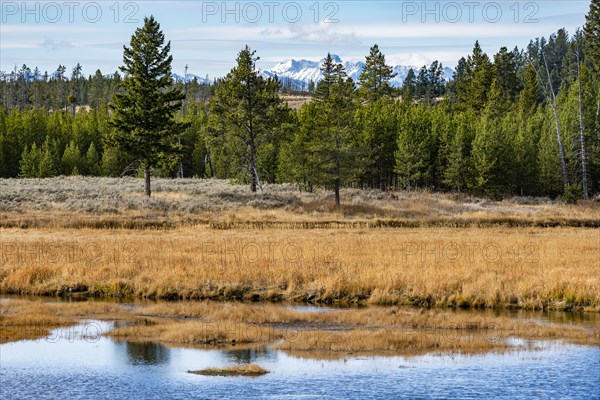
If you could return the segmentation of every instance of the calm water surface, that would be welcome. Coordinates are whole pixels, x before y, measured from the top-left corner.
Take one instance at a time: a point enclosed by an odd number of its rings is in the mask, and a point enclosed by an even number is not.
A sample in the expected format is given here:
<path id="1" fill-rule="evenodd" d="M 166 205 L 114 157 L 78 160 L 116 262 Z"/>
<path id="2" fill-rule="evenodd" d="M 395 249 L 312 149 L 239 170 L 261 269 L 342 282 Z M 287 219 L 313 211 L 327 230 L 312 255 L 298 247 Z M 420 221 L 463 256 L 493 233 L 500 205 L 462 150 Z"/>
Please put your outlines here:
<path id="1" fill-rule="evenodd" d="M 518 350 L 507 353 L 471 356 L 361 357 L 330 361 L 297 358 L 272 349 L 262 349 L 227 351 L 168 348 L 159 344 L 139 344 L 118 342 L 100 335 L 114 328 L 113 322 L 87 321 L 75 327 L 55 330 L 49 337 L 35 341 L 24 341 L 0 345 L 0 399 L 59 399 L 103 398 L 108 399 L 181 399 L 200 398 L 317 399 L 422 398 L 585 399 L 600 399 L 600 347 L 568 345 L 558 342 L 538 342 L 539 350 Z M 257 363 L 272 373 L 258 378 L 230 377 L 207 377 L 188 374 L 187 370 L 217 367 L 250 362 Z"/>

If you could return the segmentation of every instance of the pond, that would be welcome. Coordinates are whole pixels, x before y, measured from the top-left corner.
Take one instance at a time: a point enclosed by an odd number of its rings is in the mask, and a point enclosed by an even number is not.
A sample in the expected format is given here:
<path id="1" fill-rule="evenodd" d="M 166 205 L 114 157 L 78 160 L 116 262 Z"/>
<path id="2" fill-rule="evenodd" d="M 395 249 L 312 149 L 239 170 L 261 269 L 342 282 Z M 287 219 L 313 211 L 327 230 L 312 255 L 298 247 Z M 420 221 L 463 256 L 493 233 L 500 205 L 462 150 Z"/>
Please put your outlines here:
<path id="1" fill-rule="evenodd" d="M 502 398 L 506 399 L 555 398 L 591 399 L 600 397 L 600 347 L 574 345 L 556 341 L 537 342 L 530 346 L 504 352 L 475 355 L 425 355 L 409 357 L 358 356 L 335 360 L 296 357 L 270 347 L 229 350 L 209 350 L 189 348 L 172 348 L 156 343 L 132 343 L 117 341 L 102 335 L 116 327 L 118 322 L 87 320 L 75 326 L 53 330 L 48 337 L 36 340 L 21 341 L 0 345 L 0 398 L 67 398 L 154 399 L 177 398 L 252 398 L 267 399 L 294 398 L 357 399 L 380 398 Z M 271 373 L 260 377 L 213 377 L 193 375 L 186 371 L 256 362 Z M 522 318 L 533 318 L 527 312 Z"/>

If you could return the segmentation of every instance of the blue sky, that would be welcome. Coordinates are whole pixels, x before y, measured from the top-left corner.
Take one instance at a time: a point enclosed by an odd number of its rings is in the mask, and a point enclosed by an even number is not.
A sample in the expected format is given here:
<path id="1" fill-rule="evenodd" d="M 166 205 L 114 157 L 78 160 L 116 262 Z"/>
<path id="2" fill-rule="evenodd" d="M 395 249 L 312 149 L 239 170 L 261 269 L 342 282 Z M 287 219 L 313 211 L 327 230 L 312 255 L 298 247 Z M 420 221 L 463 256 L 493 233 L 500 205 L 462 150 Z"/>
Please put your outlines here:
<path id="1" fill-rule="evenodd" d="M 468 55 L 477 38 L 486 52 L 493 55 L 501 47 L 526 46 L 530 39 L 548 35 L 562 27 L 573 33 L 577 27 L 583 27 L 590 0 L 500 1 L 288 1 L 265 0 L 231 2 L 213 1 L 115 1 L 96 1 L 65 0 L 30 2 L 0 0 L 0 71 L 8 71 L 23 64 L 52 72 L 62 63 L 70 70 L 79 61 L 87 75 L 100 68 L 103 73 L 114 72 L 122 62 L 122 49 L 145 16 L 152 14 L 160 22 L 167 39 L 172 41 L 173 71 L 182 75 L 186 63 L 190 72 L 200 75 L 222 76 L 230 70 L 240 49 L 247 43 L 262 57 L 258 65 L 266 69 L 289 58 L 319 60 L 329 51 L 351 60 L 363 59 L 372 44 L 378 43 L 390 63 L 419 66 L 437 59 L 449 66 L 454 66 L 460 57 Z"/>

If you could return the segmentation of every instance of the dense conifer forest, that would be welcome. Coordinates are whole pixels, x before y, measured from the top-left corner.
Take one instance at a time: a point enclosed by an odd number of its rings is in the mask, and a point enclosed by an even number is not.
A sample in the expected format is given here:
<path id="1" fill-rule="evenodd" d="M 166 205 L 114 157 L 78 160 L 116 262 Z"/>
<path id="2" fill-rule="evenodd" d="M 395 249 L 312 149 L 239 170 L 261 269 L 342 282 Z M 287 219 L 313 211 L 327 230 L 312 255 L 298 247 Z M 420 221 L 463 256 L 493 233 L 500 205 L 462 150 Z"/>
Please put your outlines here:
<path id="1" fill-rule="evenodd" d="M 400 89 L 388 85 L 393 73 L 377 44 L 372 47 L 358 82 L 348 79 L 343 68 L 328 55 L 321 68 L 324 78 L 304 94 L 312 97 L 298 109 L 291 109 L 281 97 L 290 90 L 285 80 L 265 78 L 256 71 L 257 52 L 247 47 L 241 50 L 230 74 L 209 84 L 192 80 L 170 80 L 168 87 L 183 94 L 174 118 L 182 130 L 171 137 L 177 142 L 178 154 L 152 169 L 153 176 L 176 177 L 223 178 L 250 184 L 255 191 L 264 183 L 296 182 L 303 191 L 323 187 L 339 192 L 339 187 L 452 191 L 497 198 L 515 195 L 561 197 L 570 201 L 600 193 L 600 48 L 598 3 L 593 1 L 584 30 L 569 33 L 562 29 L 546 38 L 535 39 L 524 49 L 503 47 L 494 54 L 486 54 L 476 42 L 470 55 L 459 60 L 451 81 L 442 80 L 440 63 L 411 72 Z M 81 64 L 68 69 L 63 64 L 51 73 L 24 65 L 0 76 L 0 177 L 49 177 L 59 175 L 116 176 L 142 174 L 139 157 L 115 138 L 114 103 L 126 90 L 126 74 L 118 71 L 109 74 L 99 71 L 84 77 Z M 247 122 L 254 127 L 246 132 Z"/>

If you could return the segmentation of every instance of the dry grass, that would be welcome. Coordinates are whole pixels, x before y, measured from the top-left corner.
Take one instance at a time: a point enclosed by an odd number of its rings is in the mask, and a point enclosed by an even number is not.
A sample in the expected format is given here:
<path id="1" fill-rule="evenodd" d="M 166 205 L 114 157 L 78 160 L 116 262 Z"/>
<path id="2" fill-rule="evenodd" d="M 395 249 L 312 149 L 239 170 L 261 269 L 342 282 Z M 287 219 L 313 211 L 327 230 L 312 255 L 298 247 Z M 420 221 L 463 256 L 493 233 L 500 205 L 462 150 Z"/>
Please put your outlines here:
<path id="1" fill-rule="evenodd" d="M 264 375 L 270 372 L 255 364 L 246 364 L 242 365 L 234 365 L 224 368 L 211 368 L 200 370 L 189 371 L 187 372 L 198 375 L 213 376 L 244 376 L 255 377 Z"/>
<path id="2" fill-rule="evenodd" d="M 463 336 L 450 337 L 436 332 L 415 331 L 409 332 L 393 329 L 383 329 L 379 330 L 355 330 L 348 332 L 296 332 L 291 340 L 287 340 L 278 346 L 279 349 L 296 354 L 304 353 L 310 355 L 321 353 L 328 353 L 336 358 L 346 356 L 350 354 L 397 355 L 411 356 L 431 353 L 440 354 L 458 353 L 473 354 L 495 351 L 504 351 L 515 347 L 502 340 L 494 341 L 478 334 Z"/>
<path id="3" fill-rule="evenodd" d="M 319 313 L 295 310 L 269 304 L 230 304 L 207 302 L 166 303 L 134 308 L 95 302 L 75 303 L 43 303 L 39 301 L 10 300 L 1 302 L 0 315 L 3 342 L 44 337 L 49 329 L 74 324 L 77 320 L 100 319 L 125 321 L 121 326 L 106 334 L 116 340 L 136 342 L 158 342 L 172 346 L 211 348 L 237 348 L 273 346 L 292 354 L 313 358 L 340 358 L 349 354 L 412 355 L 431 353 L 476 353 L 515 349 L 506 339 L 517 338 L 528 340 L 561 340 L 571 343 L 600 346 L 600 334 L 594 322 L 569 323 L 554 323 L 496 316 L 490 313 L 456 312 L 440 310 L 421 310 L 392 307 L 375 307 L 334 310 Z M 38 330 L 26 329 L 33 326 Z"/>
<path id="4" fill-rule="evenodd" d="M 284 100 L 282 101 L 287 102 L 287 103 L 289 107 L 295 110 L 299 110 L 304 104 L 312 101 L 312 96 L 306 95 L 285 95 L 285 94 L 280 97 Z"/>
<path id="5" fill-rule="evenodd" d="M 554 309 L 559 310 L 582 309 L 600 311 L 599 238 L 597 229 L 571 228 L 487 228 L 341 229 L 298 230 L 294 229 L 260 230 L 247 229 L 219 230 L 201 227 L 168 230 L 28 229 L 0 229 L 0 289 L 3 293 L 111 297 L 142 297 L 168 299 L 285 300 L 330 303 L 364 303 L 380 305 L 399 305 L 495 308 Z"/>
<path id="6" fill-rule="evenodd" d="M 393 307 L 373 307 L 322 312 L 302 312 L 271 305 L 204 303 L 161 304 L 137 310 L 138 315 L 153 317 L 154 325 L 143 324 L 117 330 L 109 335 L 117 339 L 142 342 L 155 341 L 177 346 L 226 346 L 245 345 L 264 346 L 274 342 L 277 348 L 293 354 L 314 358 L 339 358 L 351 354 L 362 354 L 413 355 L 431 353 L 477 353 L 508 350 L 516 348 L 506 341 L 510 338 L 519 338 L 527 340 L 561 340 L 571 343 L 600 346 L 600 334 L 593 323 L 570 324 L 557 324 L 474 313 L 460 313 L 438 310 L 418 310 Z"/>
<path id="7" fill-rule="evenodd" d="M 277 348 L 293 355 L 310 358 L 341 358 L 350 355 L 403 355 L 410 356 L 431 353 L 454 353 L 473 354 L 494 351 L 514 350 L 516 346 L 506 341 L 510 338 L 519 338 L 532 341 L 543 340 L 559 340 L 578 344 L 600 346 L 600 332 L 588 324 L 576 325 L 552 324 L 473 314 L 458 314 L 446 311 L 424 311 L 378 308 L 371 308 L 364 310 L 344 310 L 321 313 L 301 312 L 282 309 L 274 310 L 275 306 L 227 305 L 208 303 L 194 309 L 195 304 L 186 304 L 199 320 L 191 321 L 175 321 L 171 318 L 155 319 L 161 328 L 144 325 L 130 328 L 123 338 L 118 331 L 110 335 L 121 340 L 146 341 L 158 341 L 176 346 L 201 345 L 221 346 L 251 344 L 259 347 L 273 342 Z M 180 316 L 180 305 L 175 307 L 169 312 L 170 305 L 160 305 L 161 316 Z M 151 315 L 158 310 L 156 306 L 139 311 Z M 263 323 L 248 323 L 259 320 Z"/>
<path id="8" fill-rule="evenodd" d="M 334 208 L 331 192 L 300 193 L 291 185 L 268 185 L 264 194 L 252 194 L 246 186 L 236 186 L 220 180 L 155 179 L 153 199 L 143 198 L 140 179 L 62 177 L 50 179 L 0 180 L 0 292 L 67 296 L 136 297 L 171 299 L 235 299 L 359 303 L 394 305 L 515 308 L 600 311 L 599 251 L 600 241 L 596 227 L 600 226 L 600 204 L 589 202 L 573 207 L 542 199 L 517 198 L 502 202 L 435 193 L 344 190 L 342 208 Z"/>
<path id="9" fill-rule="evenodd" d="M 40 301 L 11 300 L 0 302 L 0 344 L 20 340 L 30 340 L 42 338 L 48 335 L 50 330 L 75 324 L 79 319 L 90 318 L 103 319 L 112 318 L 121 312 L 121 308 L 115 305 L 104 303 L 81 302 L 75 303 L 47 303 Z"/>
<path id="10" fill-rule="evenodd" d="M 281 333 L 276 333 L 272 328 L 245 324 L 233 323 L 229 321 L 224 321 L 209 323 L 198 321 L 177 321 L 170 320 L 158 322 L 154 319 L 155 324 L 148 324 L 134 325 L 114 330 L 108 335 L 118 340 L 141 342 L 158 342 L 170 344 L 179 344 L 199 346 L 220 346 L 252 344 L 257 345 L 266 345 L 281 337 Z"/>
<path id="11" fill-rule="evenodd" d="M 0 179 L 0 227 L 39 228 L 113 228 L 144 229 L 163 228 L 172 229 L 183 226 L 200 225 L 221 229 L 244 228 L 301 228 L 306 229 L 336 227 L 414 227 L 441 226 L 458 227 L 481 226 L 600 226 L 600 203 L 589 202 L 578 205 L 566 205 L 547 199 L 515 198 L 500 202 L 449 194 L 422 192 L 384 192 L 377 190 L 346 189 L 342 191 L 343 207 L 335 208 L 332 192 L 318 190 L 314 193 L 300 192 L 292 184 L 266 185 L 264 193 L 252 194 L 247 186 L 233 185 L 221 180 L 171 179 L 157 179 L 153 181 L 153 199 L 147 199 L 142 193 L 143 183 L 141 179 L 126 178 L 58 177 L 46 179 Z"/>
<path id="12" fill-rule="evenodd" d="M 255 337 L 263 339 L 267 333 L 274 339 L 282 338 L 278 331 L 285 332 L 286 348 L 297 350 L 309 348 L 322 350 L 327 348 L 328 338 L 333 338 L 339 333 L 343 335 L 335 340 L 336 346 L 347 346 L 350 352 L 353 344 L 365 336 L 371 344 L 355 345 L 372 351 L 390 349 L 396 339 L 407 340 L 407 348 L 422 335 L 431 335 L 424 342 L 441 348 L 438 342 L 460 340 L 476 341 L 470 345 L 478 343 L 482 340 L 495 342 L 512 337 L 535 340 L 564 340 L 577 344 L 600 345 L 600 333 L 596 328 L 598 323 L 554 323 L 497 316 L 490 313 L 456 312 L 448 310 L 431 310 L 395 307 L 371 307 L 331 310 L 324 312 L 304 312 L 269 304 L 254 304 L 199 302 L 181 302 L 177 303 L 161 303 L 138 310 L 138 314 L 163 319 L 160 323 L 173 324 L 173 317 L 183 320 L 195 319 L 195 323 L 205 324 L 209 328 L 221 327 L 222 322 L 243 326 L 234 330 L 231 326 L 222 326 L 221 330 L 230 332 L 235 335 L 238 331 L 245 332 L 248 325 L 275 328 L 275 332 L 257 332 Z M 314 340 L 320 341 L 325 348 L 315 347 Z M 354 332 L 351 336 L 343 338 L 350 331 Z M 373 331 L 380 335 L 373 338 Z M 456 343 L 448 343 L 451 348 Z"/>

